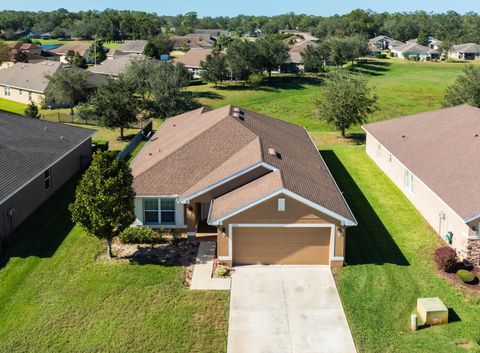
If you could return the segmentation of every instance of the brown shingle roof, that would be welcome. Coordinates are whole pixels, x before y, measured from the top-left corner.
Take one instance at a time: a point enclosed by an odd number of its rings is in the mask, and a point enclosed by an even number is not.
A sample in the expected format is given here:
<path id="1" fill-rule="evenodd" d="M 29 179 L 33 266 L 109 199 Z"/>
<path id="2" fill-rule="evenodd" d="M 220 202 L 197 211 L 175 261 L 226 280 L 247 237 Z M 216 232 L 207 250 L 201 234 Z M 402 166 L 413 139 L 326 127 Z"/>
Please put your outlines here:
<path id="1" fill-rule="evenodd" d="M 480 189 L 480 109 L 467 105 L 460 106 L 379 122 L 365 125 L 364 129 L 377 140 L 418 178 L 424 183 L 446 203 L 463 219 L 467 219 L 480 213 L 480 204 L 478 200 Z"/>
<path id="2" fill-rule="evenodd" d="M 134 187 L 138 195 L 187 195 L 240 171 L 259 162 L 264 162 L 279 170 L 277 174 L 280 178 L 282 187 L 353 222 L 354 218 L 320 155 L 304 128 L 245 110 L 243 120 L 234 115 L 234 107 L 228 106 L 213 111 L 197 110 L 167 120 L 160 128 L 132 164 L 132 172 L 134 176 Z M 231 207 L 237 206 L 264 192 L 264 184 L 259 179 L 248 187 L 240 188 L 234 195 L 245 192 L 250 193 L 253 187 L 252 195 L 242 195 Z M 278 154 L 272 155 L 268 152 L 273 148 Z M 227 208 L 222 207 L 220 212 L 226 212 Z"/>
<path id="3" fill-rule="evenodd" d="M 212 49 L 194 48 L 192 48 L 182 56 L 178 59 L 175 61 L 184 65 L 188 68 L 200 68 L 201 66 L 201 62 L 206 60 L 207 56 L 212 53 Z"/>
<path id="4" fill-rule="evenodd" d="M 145 47 L 148 41 L 144 40 L 126 40 L 118 49 L 121 51 L 127 53 L 136 53 L 140 54 L 143 53 Z"/>

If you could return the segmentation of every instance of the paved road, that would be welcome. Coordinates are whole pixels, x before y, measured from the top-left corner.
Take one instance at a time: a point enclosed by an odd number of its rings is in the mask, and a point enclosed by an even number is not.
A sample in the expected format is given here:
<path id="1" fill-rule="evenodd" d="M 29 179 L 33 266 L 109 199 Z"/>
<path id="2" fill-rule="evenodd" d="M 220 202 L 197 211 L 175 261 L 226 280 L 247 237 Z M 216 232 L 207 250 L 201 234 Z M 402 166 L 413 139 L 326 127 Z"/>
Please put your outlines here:
<path id="1" fill-rule="evenodd" d="M 232 281 L 228 339 L 228 353 L 357 353 L 330 269 L 326 266 L 248 266 L 236 268 Z"/>

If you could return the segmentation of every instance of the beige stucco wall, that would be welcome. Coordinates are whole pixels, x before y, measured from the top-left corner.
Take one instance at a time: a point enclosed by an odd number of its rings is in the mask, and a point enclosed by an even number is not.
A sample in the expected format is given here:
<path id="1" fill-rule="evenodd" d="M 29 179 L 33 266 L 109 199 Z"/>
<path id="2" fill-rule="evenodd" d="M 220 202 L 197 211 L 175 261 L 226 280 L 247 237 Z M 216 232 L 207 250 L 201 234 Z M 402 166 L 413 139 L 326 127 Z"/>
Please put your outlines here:
<path id="1" fill-rule="evenodd" d="M 89 138 L 83 143 L 70 153 L 51 167 L 51 171 L 52 185 L 49 189 L 45 189 L 44 171 L 24 187 L 9 198 L 0 204 L 0 236 L 5 238 L 9 233 L 10 227 L 7 221 L 7 211 L 12 208 L 15 210 L 13 214 L 13 229 L 19 225 L 37 208 L 47 199 L 52 195 L 67 181 L 81 169 L 80 156 L 91 156 L 92 152 L 91 147 L 91 139 Z"/>
<path id="2" fill-rule="evenodd" d="M 404 178 L 405 168 L 398 159 L 394 156 L 383 146 L 381 146 L 380 156 L 377 155 L 377 148 L 379 143 L 372 135 L 367 132 L 366 148 L 366 152 L 404 194 L 417 209 L 436 232 L 442 236 L 449 231 L 453 232 L 454 237 L 452 246 L 460 253 L 468 239 L 470 229 L 457 214 L 452 211 L 449 207 L 424 184 L 415 176 L 414 179 L 414 193 L 410 192 L 404 185 Z M 440 214 L 442 211 L 445 215 L 445 220 L 440 223 Z"/>
<path id="3" fill-rule="evenodd" d="M 340 225 L 340 221 L 326 215 L 296 200 L 285 195 L 281 194 L 232 217 L 225 221 L 218 227 L 217 246 L 217 254 L 220 258 L 229 256 L 229 238 L 230 240 L 229 227 L 230 224 L 324 224 L 328 225 L 332 223 L 335 227 L 334 236 L 334 257 L 343 257 L 345 249 L 345 230 L 343 230 L 343 235 L 338 238 L 336 230 Z M 285 198 L 285 212 L 278 212 L 278 198 Z M 343 260 L 331 261 L 331 267 L 337 267 L 343 265 Z M 232 261 L 222 261 L 230 265 Z"/>
<path id="4" fill-rule="evenodd" d="M 448 58 L 456 60 L 466 60 L 464 59 L 464 55 L 463 53 L 453 52 L 448 52 Z M 475 61 L 480 60 L 480 54 L 476 54 L 474 59 Z"/>
<path id="5" fill-rule="evenodd" d="M 5 86 L 0 86 L 0 98 L 17 102 L 25 104 L 30 104 L 29 93 L 30 91 L 10 87 L 10 95 L 5 95 Z M 35 104 L 39 105 L 43 102 L 44 95 L 35 92 L 31 92 L 31 97 Z"/>

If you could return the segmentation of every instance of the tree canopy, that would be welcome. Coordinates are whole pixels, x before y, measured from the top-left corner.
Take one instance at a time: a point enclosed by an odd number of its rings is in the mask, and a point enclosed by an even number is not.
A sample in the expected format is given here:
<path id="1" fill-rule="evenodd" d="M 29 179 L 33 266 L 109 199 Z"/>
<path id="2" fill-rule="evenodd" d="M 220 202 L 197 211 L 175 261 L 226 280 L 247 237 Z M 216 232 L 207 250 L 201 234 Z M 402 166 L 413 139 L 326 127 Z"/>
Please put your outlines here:
<path id="1" fill-rule="evenodd" d="M 326 78 L 322 88 L 322 92 L 316 103 L 319 116 L 326 121 L 334 126 L 341 131 L 342 137 L 346 137 L 346 130 L 353 125 L 364 123 L 370 114 L 376 110 L 376 103 L 377 97 L 373 95 L 366 79 L 362 76 L 357 74 L 353 74 L 343 69 L 338 69 L 329 73 Z"/>
<path id="2" fill-rule="evenodd" d="M 133 177 L 126 161 L 118 158 L 116 151 L 108 151 L 95 154 L 91 165 L 84 174 L 76 190 L 76 198 L 69 208 L 71 212 L 73 221 L 77 223 L 90 235 L 106 241 L 108 258 L 112 259 L 111 241 L 134 222 L 135 218 L 134 209 L 134 202 Z"/>
<path id="3" fill-rule="evenodd" d="M 281 40 L 273 35 L 265 35 L 259 38 L 255 43 L 258 51 L 259 61 L 259 65 L 263 70 L 267 71 L 270 78 L 272 70 L 278 69 L 279 66 L 284 63 L 288 57 L 288 46 Z"/>
<path id="4" fill-rule="evenodd" d="M 72 115 L 73 115 L 73 108 L 75 105 L 88 99 L 89 91 L 89 85 L 87 81 L 87 74 L 85 71 L 76 69 L 61 68 L 52 75 L 47 76 L 47 80 L 49 81 L 48 85 L 45 91 L 45 103 L 48 105 L 70 106 Z"/>
<path id="5" fill-rule="evenodd" d="M 201 62 L 201 76 L 204 81 L 214 83 L 216 87 L 218 83 L 224 80 L 227 78 L 228 72 L 225 55 L 215 50 L 210 54 L 206 58 L 206 60 Z"/>
<path id="6" fill-rule="evenodd" d="M 462 74 L 458 76 L 454 84 L 447 88 L 444 104 L 445 107 L 461 105 L 462 104 L 468 104 L 480 108 L 480 67 L 472 65 L 467 65 L 464 69 Z"/>

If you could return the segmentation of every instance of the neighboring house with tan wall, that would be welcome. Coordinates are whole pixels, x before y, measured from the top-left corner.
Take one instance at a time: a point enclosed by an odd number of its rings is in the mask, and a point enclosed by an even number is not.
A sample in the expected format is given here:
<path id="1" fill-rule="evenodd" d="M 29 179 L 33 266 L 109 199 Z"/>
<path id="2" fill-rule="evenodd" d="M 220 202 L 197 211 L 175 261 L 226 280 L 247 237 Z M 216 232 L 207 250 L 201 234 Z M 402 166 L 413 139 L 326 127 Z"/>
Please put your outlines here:
<path id="1" fill-rule="evenodd" d="M 7 68 L 0 70 L 0 97 L 9 100 L 25 104 L 29 104 L 31 102 L 35 102 L 39 106 L 43 100 L 45 90 L 48 85 L 47 75 L 52 75 L 63 65 L 59 62 L 51 61 L 44 61 L 39 63 L 17 63 Z"/>
<path id="2" fill-rule="evenodd" d="M 87 58 L 88 52 L 90 48 L 91 44 L 87 42 L 77 42 L 73 41 L 65 44 L 57 48 L 51 50 L 51 52 L 59 56 L 61 62 L 63 63 L 67 63 L 66 58 L 66 56 L 69 51 L 73 51 L 80 54 L 82 56 L 86 58 Z"/>
<path id="3" fill-rule="evenodd" d="M 448 57 L 455 60 L 463 60 L 468 61 L 472 60 L 477 61 L 475 60 L 480 60 L 480 45 L 475 43 L 468 43 L 464 44 L 453 45 L 452 47 L 448 52 Z"/>
<path id="4" fill-rule="evenodd" d="M 480 166 L 479 162 L 480 148 L 480 109 L 465 105 L 365 125 L 366 137 L 366 152 L 413 204 L 432 227 L 446 242 L 451 244 L 460 256 L 476 265 L 480 265 L 480 238 L 478 234 L 480 225 L 480 203 L 477 198 L 480 193 Z"/>
<path id="5" fill-rule="evenodd" d="M 197 78 L 201 77 L 201 63 L 206 61 L 208 55 L 212 54 L 213 49 L 196 48 L 192 48 L 179 58 L 180 59 L 175 60 L 176 63 L 180 63 L 184 65 L 191 74 L 193 78 Z"/>
<path id="6" fill-rule="evenodd" d="M 217 238 L 217 255 L 220 262 L 230 265 L 263 264 L 321 264 L 341 267 L 344 260 L 346 227 L 357 225 L 355 219 L 324 161 L 304 128 L 272 118 L 231 106 L 210 111 L 202 108 L 166 120 L 132 163 L 132 172 L 134 177 L 136 226 L 146 226 L 154 228 L 177 228 L 191 236 L 211 235 Z"/>
<path id="7" fill-rule="evenodd" d="M 0 238 L 5 238 L 60 187 L 81 169 L 87 167 L 91 158 L 91 137 L 95 131 L 59 123 L 55 123 L 2 112 L 0 116 L 0 184 Z"/>

